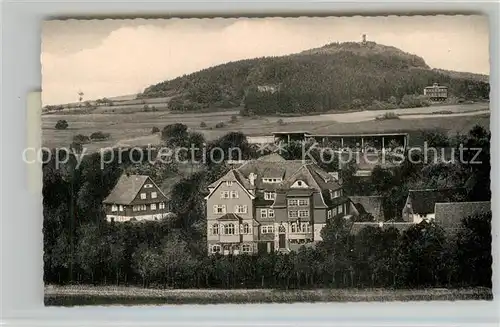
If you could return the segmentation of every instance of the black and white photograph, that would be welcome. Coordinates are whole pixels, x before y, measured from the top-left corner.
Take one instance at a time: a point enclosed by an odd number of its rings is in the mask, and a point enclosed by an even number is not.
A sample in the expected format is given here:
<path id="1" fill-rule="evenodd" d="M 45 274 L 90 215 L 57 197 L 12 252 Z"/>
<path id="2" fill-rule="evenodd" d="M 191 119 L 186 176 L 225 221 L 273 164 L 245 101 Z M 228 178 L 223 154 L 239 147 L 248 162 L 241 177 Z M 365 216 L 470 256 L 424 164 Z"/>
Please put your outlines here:
<path id="1" fill-rule="evenodd" d="M 43 262 L 45 306 L 82 306 L 353 302 L 493 300 L 490 166 L 490 38 L 488 17 L 479 15 L 384 16 L 280 17 L 259 18 L 73 19 L 45 20 L 41 27 L 42 105 L 42 148 L 26 148 L 22 156 L 40 161 L 43 173 Z"/>

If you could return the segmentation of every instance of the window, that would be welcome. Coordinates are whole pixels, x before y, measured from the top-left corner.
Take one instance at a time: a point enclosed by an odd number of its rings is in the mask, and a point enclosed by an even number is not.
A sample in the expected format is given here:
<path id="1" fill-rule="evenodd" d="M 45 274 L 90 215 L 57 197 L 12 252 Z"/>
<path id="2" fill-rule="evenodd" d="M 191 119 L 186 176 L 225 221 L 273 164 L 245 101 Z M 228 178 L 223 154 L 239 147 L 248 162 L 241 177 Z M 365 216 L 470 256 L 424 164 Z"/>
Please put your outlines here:
<path id="1" fill-rule="evenodd" d="M 307 233 L 305 232 L 310 233 L 311 231 L 311 227 L 309 223 L 302 223 L 301 226 L 301 232 L 303 233 Z"/>
<path id="2" fill-rule="evenodd" d="M 274 233 L 274 226 L 272 225 L 267 225 L 265 226 L 261 226 L 261 233 L 265 234 Z"/>
<path id="3" fill-rule="evenodd" d="M 140 196 L 141 199 L 146 199 L 146 193 L 141 193 Z"/>
<path id="4" fill-rule="evenodd" d="M 251 246 L 248 244 L 243 244 L 242 247 L 242 252 L 245 253 L 250 253 L 251 251 Z"/>
<path id="5" fill-rule="evenodd" d="M 156 197 L 157 199 L 157 192 L 151 192 L 151 198 L 155 199 Z"/>
<path id="6" fill-rule="evenodd" d="M 159 203 L 159 209 L 165 209 L 165 204 L 166 203 L 163 202 Z"/>
<path id="7" fill-rule="evenodd" d="M 332 212 L 333 211 L 329 210 L 327 212 L 327 217 L 330 218 L 332 217 Z"/>
<path id="8" fill-rule="evenodd" d="M 239 198 L 239 196 L 238 191 L 230 191 L 230 198 Z"/>
<path id="9" fill-rule="evenodd" d="M 156 204 L 154 203 L 150 205 L 150 209 L 152 210 L 156 210 Z"/>
<path id="10" fill-rule="evenodd" d="M 288 213 L 289 218 L 298 218 L 298 211 L 296 210 L 290 210 Z"/>
<path id="11" fill-rule="evenodd" d="M 268 209 L 268 218 L 273 218 L 275 217 L 274 210 L 272 209 Z"/>
<path id="12" fill-rule="evenodd" d="M 242 233 L 245 234 L 250 234 L 250 227 L 248 223 L 244 223 L 246 224 L 243 224 Z"/>
<path id="13" fill-rule="evenodd" d="M 294 188 L 306 188 L 309 186 L 306 183 L 301 180 L 298 180 L 294 182 L 291 187 Z"/>
<path id="14" fill-rule="evenodd" d="M 341 206 L 338 206 L 338 211 L 339 215 L 341 213 L 343 213 L 343 205 L 339 205 Z"/>
<path id="15" fill-rule="evenodd" d="M 334 208 L 330 211 L 332 211 L 332 215 L 334 216 L 338 214 L 337 207 Z"/>
<path id="16" fill-rule="evenodd" d="M 290 227 L 291 227 L 291 233 L 297 233 L 298 231 L 297 225 L 296 223 L 292 223 Z"/>
<path id="17" fill-rule="evenodd" d="M 214 253 L 220 253 L 221 251 L 221 246 L 219 245 L 212 245 L 211 248 L 211 252 Z"/>
<path id="18" fill-rule="evenodd" d="M 216 214 L 222 214 L 226 213 L 226 206 L 224 205 L 214 205 L 213 208 L 213 212 Z"/>
<path id="19" fill-rule="evenodd" d="M 282 178 L 264 178 L 262 179 L 264 183 L 280 183 L 282 182 Z"/>
<path id="20" fill-rule="evenodd" d="M 308 206 L 309 204 L 309 199 L 299 199 L 298 201 L 298 205 L 301 206 Z"/>
<path id="21" fill-rule="evenodd" d="M 230 195 L 229 191 L 221 191 L 221 199 L 228 199 Z"/>
<path id="22" fill-rule="evenodd" d="M 123 205 L 119 205 L 119 211 L 124 211 L 124 209 Z"/>
<path id="23" fill-rule="evenodd" d="M 233 184 L 233 182 L 231 181 L 226 181 L 225 183 L 227 187 L 231 187 Z"/>
<path id="24" fill-rule="evenodd" d="M 234 209 L 234 212 L 237 213 L 247 213 L 247 205 L 236 205 Z"/>
<path id="25" fill-rule="evenodd" d="M 117 205 L 112 205 L 111 211 L 114 212 L 118 211 L 118 209 Z"/>
<path id="26" fill-rule="evenodd" d="M 309 217 L 309 210 L 299 210 L 298 212 L 298 216 L 301 218 L 305 218 Z"/>
<path id="27" fill-rule="evenodd" d="M 267 218 L 268 214 L 267 216 L 268 212 L 267 209 L 262 209 L 261 208 L 260 213 L 261 218 Z"/>
<path id="28" fill-rule="evenodd" d="M 267 200 L 275 200 L 276 196 L 276 193 L 274 192 L 264 192 L 264 199 Z"/>
<path id="29" fill-rule="evenodd" d="M 151 188 L 154 186 L 151 184 L 146 184 L 145 183 L 144 188 Z"/>
<path id="30" fill-rule="evenodd" d="M 218 235 L 219 233 L 219 226 L 218 224 L 214 224 L 211 226 L 210 233 L 210 234 L 214 235 Z"/>
<path id="31" fill-rule="evenodd" d="M 234 235 L 235 233 L 235 228 L 233 223 L 229 223 L 229 224 L 224 225 L 224 234 L 227 235 Z"/>
<path id="32" fill-rule="evenodd" d="M 298 200 L 296 199 L 289 199 L 288 202 L 288 206 L 297 206 L 298 204 Z"/>

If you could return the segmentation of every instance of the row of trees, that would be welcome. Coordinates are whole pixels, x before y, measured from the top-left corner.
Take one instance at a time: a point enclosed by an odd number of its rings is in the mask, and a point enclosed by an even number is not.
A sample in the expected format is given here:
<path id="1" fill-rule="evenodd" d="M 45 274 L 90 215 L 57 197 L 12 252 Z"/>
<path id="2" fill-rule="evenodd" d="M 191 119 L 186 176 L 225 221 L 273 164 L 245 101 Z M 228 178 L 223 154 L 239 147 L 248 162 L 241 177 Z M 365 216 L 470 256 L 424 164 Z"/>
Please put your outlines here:
<path id="1" fill-rule="evenodd" d="M 81 283 L 135 285 L 147 287 L 202 288 L 260 288 L 383 287 L 413 288 L 418 287 L 459 287 L 482 286 L 491 287 L 491 214 L 465 218 L 462 231 L 457 235 L 449 236 L 437 225 L 423 222 L 401 233 L 395 228 L 384 229 L 367 226 L 354 236 L 350 232 L 349 223 L 342 219 L 330 220 L 322 232 L 323 240 L 314 247 L 302 247 L 299 251 L 286 254 L 273 253 L 254 256 L 206 256 L 206 244 L 203 238 L 194 240 L 170 221 L 148 222 L 142 224 L 118 223 L 85 224 L 78 229 L 78 240 L 75 247 L 74 280 L 69 280 L 67 261 L 57 261 L 54 256 L 46 267 L 46 282 L 57 283 L 77 282 Z"/>

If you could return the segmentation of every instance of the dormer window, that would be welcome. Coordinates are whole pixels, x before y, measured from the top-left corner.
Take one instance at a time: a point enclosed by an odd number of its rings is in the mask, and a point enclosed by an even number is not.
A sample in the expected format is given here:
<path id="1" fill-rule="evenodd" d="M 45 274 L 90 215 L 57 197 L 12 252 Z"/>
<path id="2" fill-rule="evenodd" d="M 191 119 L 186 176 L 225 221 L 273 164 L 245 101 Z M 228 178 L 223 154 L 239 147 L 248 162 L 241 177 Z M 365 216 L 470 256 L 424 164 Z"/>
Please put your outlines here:
<path id="1" fill-rule="evenodd" d="M 264 192 L 264 199 L 267 200 L 275 200 L 276 198 L 276 193 L 274 192 Z"/>
<path id="2" fill-rule="evenodd" d="M 308 186 L 305 182 L 301 180 L 296 180 L 298 181 L 295 181 L 291 187 L 294 188 L 307 188 Z"/>
<path id="3" fill-rule="evenodd" d="M 265 183 L 280 183 L 282 182 L 282 178 L 264 178 L 261 180 Z"/>

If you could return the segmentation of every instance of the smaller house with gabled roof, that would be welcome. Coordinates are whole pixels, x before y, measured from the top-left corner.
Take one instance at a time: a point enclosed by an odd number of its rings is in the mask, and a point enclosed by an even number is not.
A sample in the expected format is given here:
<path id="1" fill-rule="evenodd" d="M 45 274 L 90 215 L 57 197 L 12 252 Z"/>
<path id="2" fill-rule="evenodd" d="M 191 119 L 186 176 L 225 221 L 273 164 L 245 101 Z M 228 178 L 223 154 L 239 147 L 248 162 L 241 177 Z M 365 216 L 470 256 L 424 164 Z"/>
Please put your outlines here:
<path id="1" fill-rule="evenodd" d="M 157 220 L 165 218 L 168 214 L 170 210 L 169 201 L 167 197 L 148 175 L 140 175 L 124 174 L 119 179 L 112 191 L 105 199 L 103 203 L 107 221 L 123 222 L 133 220 L 139 221 L 150 220 Z"/>
<path id="2" fill-rule="evenodd" d="M 410 190 L 404 207 L 402 213 L 403 220 L 408 222 L 419 223 L 424 220 L 429 221 L 435 219 L 435 209 L 436 203 L 461 202 L 465 201 L 466 196 L 466 192 L 464 188 L 445 188 L 441 189 L 428 189 Z"/>

